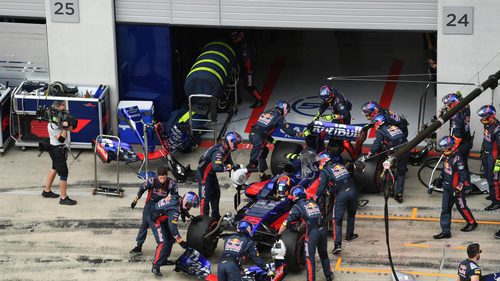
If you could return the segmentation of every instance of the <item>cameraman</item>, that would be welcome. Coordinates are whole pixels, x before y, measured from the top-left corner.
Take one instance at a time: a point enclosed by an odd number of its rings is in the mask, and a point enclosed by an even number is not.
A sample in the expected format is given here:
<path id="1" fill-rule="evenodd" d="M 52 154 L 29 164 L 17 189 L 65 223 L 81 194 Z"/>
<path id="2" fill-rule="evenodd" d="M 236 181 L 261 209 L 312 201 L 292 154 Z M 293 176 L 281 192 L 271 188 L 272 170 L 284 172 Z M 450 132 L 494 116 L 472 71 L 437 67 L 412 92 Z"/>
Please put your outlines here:
<path id="1" fill-rule="evenodd" d="M 67 147 L 66 147 L 68 131 L 72 129 L 69 125 L 68 121 L 62 121 L 61 116 L 65 109 L 65 103 L 62 101 L 54 101 L 52 105 L 52 112 L 56 111 L 59 112 L 58 116 L 51 116 L 48 125 L 48 131 L 50 142 L 50 148 L 49 152 L 52 162 L 52 167 L 48 174 L 47 180 L 42 196 L 46 198 L 56 198 L 60 196 L 52 192 L 51 189 L 56 173 L 60 178 L 59 187 L 61 195 L 59 203 L 62 205 L 76 205 L 77 201 L 70 199 L 67 195 L 67 180 L 68 176 L 67 155 Z"/>

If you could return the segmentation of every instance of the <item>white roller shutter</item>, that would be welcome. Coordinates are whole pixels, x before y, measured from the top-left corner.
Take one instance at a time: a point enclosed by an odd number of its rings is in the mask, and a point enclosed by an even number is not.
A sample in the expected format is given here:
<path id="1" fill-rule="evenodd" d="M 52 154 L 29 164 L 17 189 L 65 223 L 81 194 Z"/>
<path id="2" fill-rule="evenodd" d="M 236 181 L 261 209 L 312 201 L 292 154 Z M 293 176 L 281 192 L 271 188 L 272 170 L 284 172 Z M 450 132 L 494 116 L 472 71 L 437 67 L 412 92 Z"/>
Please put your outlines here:
<path id="1" fill-rule="evenodd" d="M 0 81 L 9 81 L 9 85 L 18 85 L 24 80 L 36 80 L 49 81 L 47 38 L 46 24 L 36 24 L 8 23 L 0 22 L 0 36 L 1 40 L 0 49 Z"/>
<path id="2" fill-rule="evenodd" d="M 115 0 L 115 9 L 116 21 L 121 22 L 152 23 L 171 23 L 171 0 Z"/>
<path id="3" fill-rule="evenodd" d="M 437 0 L 325 0 L 321 1 L 305 0 L 221 0 L 221 24 L 225 26 L 283 27 L 298 28 L 358 29 L 399 30 L 437 30 Z"/>
<path id="4" fill-rule="evenodd" d="M 228 26 L 289 28 L 340 29 L 406 30 L 437 30 L 437 0 L 316 0 L 116 0 L 116 11 L 117 21 L 126 22 L 165 23 L 184 25 Z"/>
<path id="5" fill-rule="evenodd" d="M 0 0 L 0 16 L 24 17 L 35 18 L 46 18 L 45 9 L 45 0 Z"/>

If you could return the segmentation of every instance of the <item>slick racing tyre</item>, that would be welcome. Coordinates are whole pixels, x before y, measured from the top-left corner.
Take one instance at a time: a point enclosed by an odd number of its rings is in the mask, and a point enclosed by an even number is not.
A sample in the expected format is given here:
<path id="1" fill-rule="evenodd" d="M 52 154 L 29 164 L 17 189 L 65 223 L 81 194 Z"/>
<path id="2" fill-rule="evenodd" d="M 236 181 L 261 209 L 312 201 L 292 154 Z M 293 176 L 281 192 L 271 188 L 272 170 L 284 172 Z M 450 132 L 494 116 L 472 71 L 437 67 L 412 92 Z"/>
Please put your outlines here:
<path id="1" fill-rule="evenodd" d="M 383 169 L 382 164 L 384 157 L 378 156 L 370 159 L 361 164 L 362 168 L 358 167 L 358 164 L 355 164 L 353 175 L 354 180 L 358 189 L 365 193 L 378 193 L 382 191 L 382 186 L 380 182 L 380 175 Z"/>
<path id="2" fill-rule="evenodd" d="M 302 145 L 295 143 L 277 141 L 275 145 L 274 144 L 274 149 L 271 156 L 271 171 L 273 175 L 281 174 L 284 170 L 284 164 L 289 162 L 285 155 L 291 153 L 296 154 L 300 153 L 303 149 Z"/>
<path id="3" fill-rule="evenodd" d="M 285 259 L 287 263 L 287 269 L 291 272 L 299 272 L 305 268 L 305 239 L 306 236 L 305 229 L 299 232 L 292 231 L 287 229 L 281 237 L 285 245 L 286 249 Z"/>
<path id="4" fill-rule="evenodd" d="M 197 216 L 191 222 L 188 228 L 187 237 L 187 244 L 192 248 L 200 252 L 203 256 L 207 258 L 211 256 L 217 246 L 218 240 L 217 234 L 211 239 L 205 239 L 205 235 L 213 230 L 218 223 L 209 217 Z"/>

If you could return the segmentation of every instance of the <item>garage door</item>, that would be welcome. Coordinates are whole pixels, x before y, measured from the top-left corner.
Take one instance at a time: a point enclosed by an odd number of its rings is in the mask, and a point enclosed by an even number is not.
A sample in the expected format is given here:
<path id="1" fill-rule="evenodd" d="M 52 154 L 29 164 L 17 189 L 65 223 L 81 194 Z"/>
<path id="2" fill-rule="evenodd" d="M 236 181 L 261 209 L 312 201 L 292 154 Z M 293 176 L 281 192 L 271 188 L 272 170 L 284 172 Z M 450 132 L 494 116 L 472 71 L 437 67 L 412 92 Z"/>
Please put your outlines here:
<path id="1" fill-rule="evenodd" d="M 437 0 L 381 0 L 377 1 L 357 0 L 263 0 L 158 0 L 116 0 L 116 11 L 117 21 L 126 22 L 165 23 L 184 25 L 226 26 L 265 27 L 284 28 L 346 29 L 399 30 L 418 30 L 425 31 L 437 30 Z"/>
<path id="2" fill-rule="evenodd" d="M 15 86 L 19 85 L 24 80 L 36 80 L 49 81 L 47 41 L 47 33 L 45 24 L 4 23 L 0 22 L 0 37 L 2 41 L 0 45 L 0 83 L 4 83 L 8 81 L 10 85 Z"/>
<path id="3" fill-rule="evenodd" d="M 0 0 L 0 16 L 17 17 L 42 18 L 45 18 L 45 0 Z"/>

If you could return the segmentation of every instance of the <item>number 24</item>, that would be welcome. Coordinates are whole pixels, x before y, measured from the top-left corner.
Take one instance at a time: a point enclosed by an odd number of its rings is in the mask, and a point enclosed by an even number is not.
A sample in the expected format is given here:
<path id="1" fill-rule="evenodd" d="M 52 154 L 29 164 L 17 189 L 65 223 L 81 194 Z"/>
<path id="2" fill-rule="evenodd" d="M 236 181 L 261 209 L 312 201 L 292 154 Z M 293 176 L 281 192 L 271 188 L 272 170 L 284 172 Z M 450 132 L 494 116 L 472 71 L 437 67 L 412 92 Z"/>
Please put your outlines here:
<path id="1" fill-rule="evenodd" d="M 453 14 L 449 14 L 448 13 L 447 18 L 451 18 L 451 20 L 445 25 L 448 26 L 457 26 L 457 24 L 455 22 L 457 18 L 457 15 Z M 470 23 L 469 22 L 467 19 L 467 14 L 465 14 L 458 20 L 458 24 L 462 24 L 465 26 L 466 26 Z"/>
<path id="2" fill-rule="evenodd" d="M 63 3 L 61 2 L 55 2 L 54 5 L 55 5 L 57 9 L 55 12 L 55 14 L 60 15 L 65 15 L 63 14 L 69 15 L 73 15 L 75 12 L 74 8 L 72 6 L 75 4 L 67 2 L 65 6 L 66 11 L 64 12 L 62 11 L 64 7 Z"/>

